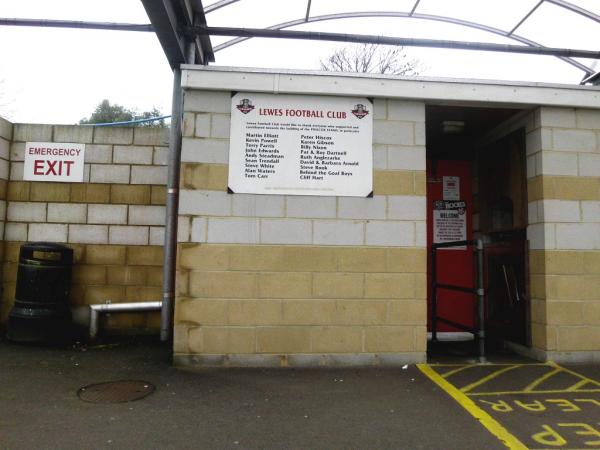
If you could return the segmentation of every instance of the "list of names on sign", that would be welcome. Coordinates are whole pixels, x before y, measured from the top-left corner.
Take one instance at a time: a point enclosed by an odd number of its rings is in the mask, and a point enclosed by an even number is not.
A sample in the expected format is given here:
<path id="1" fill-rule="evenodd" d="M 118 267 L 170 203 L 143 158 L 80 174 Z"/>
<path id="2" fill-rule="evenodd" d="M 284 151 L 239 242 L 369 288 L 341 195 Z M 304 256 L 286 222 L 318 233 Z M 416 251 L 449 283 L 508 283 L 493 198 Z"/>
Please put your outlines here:
<path id="1" fill-rule="evenodd" d="M 246 133 L 245 160 L 245 165 L 244 178 L 268 179 L 270 175 L 275 173 L 277 167 L 285 156 L 283 156 L 277 147 L 280 135 L 271 133 Z"/>
<path id="2" fill-rule="evenodd" d="M 237 193 L 351 196 L 368 196 L 372 190 L 372 117 L 371 104 L 367 99 L 239 93 L 232 98 L 231 136 L 229 160 L 229 188 Z"/>

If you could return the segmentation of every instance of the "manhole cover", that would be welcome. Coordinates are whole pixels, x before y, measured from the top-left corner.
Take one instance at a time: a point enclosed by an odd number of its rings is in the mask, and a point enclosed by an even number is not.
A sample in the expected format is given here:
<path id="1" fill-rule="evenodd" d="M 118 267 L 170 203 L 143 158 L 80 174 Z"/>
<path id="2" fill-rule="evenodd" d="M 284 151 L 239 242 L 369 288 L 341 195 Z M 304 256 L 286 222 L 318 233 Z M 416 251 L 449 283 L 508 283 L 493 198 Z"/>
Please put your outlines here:
<path id="1" fill-rule="evenodd" d="M 148 382 L 137 380 L 121 380 L 116 381 L 93 384 L 80 388 L 77 393 L 78 397 L 83 401 L 95 403 L 116 403 L 133 401 L 141 399 L 147 396 L 155 391 L 155 386 Z"/>

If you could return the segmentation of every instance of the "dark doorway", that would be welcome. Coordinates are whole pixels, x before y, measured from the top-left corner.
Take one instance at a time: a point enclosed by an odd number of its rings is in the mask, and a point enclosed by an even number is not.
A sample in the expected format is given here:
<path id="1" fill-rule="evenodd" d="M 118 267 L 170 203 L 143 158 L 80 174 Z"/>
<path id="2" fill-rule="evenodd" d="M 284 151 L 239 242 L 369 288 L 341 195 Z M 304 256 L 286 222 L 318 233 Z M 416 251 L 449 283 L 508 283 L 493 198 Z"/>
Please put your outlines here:
<path id="1" fill-rule="evenodd" d="M 478 153 L 479 179 L 479 231 L 485 240 L 486 294 L 486 327 L 491 340 L 497 341 L 506 340 L 525 345 L 529 344 L 528 321 L 529 305 L 527 287 L 527 242 L 526 238 L 527 216 L 527 190 L 525 168 L 525 131 L 520 129 L 485 147 Z"/>
<path id="2" fill-rule="evenodd" d="M 484 243 L 484 268 L 486 345 L 487 349 L 502 348 L 507 340 L 529 346 L 529 319 L 527 251 L 526 231 L 527 223 L 527 204 L 525 142 L 524 120 L 526 113 L 519 109 L 431 105 L 426 108 L 428 237 L 428 331 L 431 332 L 431 244 L 451 241 L 481 239 Z M 453 284 L 474 288 L 476 272 L 472 247 L 459 247 L 452 249 L 436 251 L 436 279 L 438 283 Z M 472 327 L 476 323 L 477 311 L 476 295 L 470 293 L 437 290 L 437 311 L 453 321 Z M 436 326 L 441 341 L 473 341 L 473 334 L 447 324 Z"/>

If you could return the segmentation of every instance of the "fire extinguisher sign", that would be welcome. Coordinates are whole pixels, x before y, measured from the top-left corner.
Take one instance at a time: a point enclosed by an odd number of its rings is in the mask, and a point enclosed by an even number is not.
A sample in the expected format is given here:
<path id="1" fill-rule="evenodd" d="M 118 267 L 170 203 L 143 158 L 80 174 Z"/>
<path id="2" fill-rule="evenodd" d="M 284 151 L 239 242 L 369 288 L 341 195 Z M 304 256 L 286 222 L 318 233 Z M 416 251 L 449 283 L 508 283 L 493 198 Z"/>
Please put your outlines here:
<path id="1" fill-rule="evenodd" d="M 31 181 L 72 182 L 83 182 L 84 172 L 84 164 L 85 144 L 67 143 L 27 142 L 25 147 L 24 158 L 24 170 L 23 179 Z"/>
<path id="2" fill-rule="evenodd" d="M 434 202 L 433 209 L 433 235 L 434 243 L 441 243 L 459 241 L 467 240 L 466 219 L 466 203 L 463 201 L 457 201 L 439 200 Z M 451 247 L 448 249 L 464 249 L 467 247 L 461 246 L 459 247 Z"/>

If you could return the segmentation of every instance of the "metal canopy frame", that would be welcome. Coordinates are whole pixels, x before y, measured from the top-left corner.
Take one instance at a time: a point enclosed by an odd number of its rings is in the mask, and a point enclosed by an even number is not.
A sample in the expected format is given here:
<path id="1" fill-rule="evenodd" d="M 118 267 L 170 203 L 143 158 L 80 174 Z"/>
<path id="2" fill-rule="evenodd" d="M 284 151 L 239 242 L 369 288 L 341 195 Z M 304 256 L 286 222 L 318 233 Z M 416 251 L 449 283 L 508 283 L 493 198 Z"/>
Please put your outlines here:
<path id="1" fill-rule="evenodd" d="M 206 36 L 190 36 L 183 31 L 186 27 L 204 25 L 206 22 L 201 0 L 141 0 L 164 51 L 169 63 L 173 69 L 177 68 L 182 64 L 201 64 L 205 65 L 215 60 L 210 38 Z"/>
<path id="2" fill-rule="evenodd" d="M 562 51 L 552 52 L 548 47 L 515 33 L 522 26 L 527 22 L 544 3 L 552 4 L 600 24 L 600 16 L 579 6 L 563 0 L 539 0 L 527 13 L 522 16 L 510 30 L 505 30 L 480 23 L 447 16 L 426 14 L 417 12 L 421 0 L 415 0 L 410 11 L 383 11 L 341 12 L 333 14 L 311 16 L 311 6 L 312 0 L 306 0 L 306 14 L 302 17 L 289 21 L 271 25 L 261 30 L 252 31 L 247 29 L 229 28 L 229 34 L 225 34 L 225 27 L 197 27 L 192 31 L 201 35 L 227 35 L 236 37 L 214 47 L 215 53 L 255 37 L 302 38 L 300 33 L 313 33 L 313 37 L 307 37 L 303 39 L 314 39 L 314 32 L 294 32 L 295 36 L 285 33 L 278 35 L 274 32 L 270 34 L 263 30 L 283 30 L 296 26 L 309 23 L 357 18 L 391 18 L 414 19 L 443 22 L 479 30 L 510 39 L 533 49 L 537 49 L 541 51 L 527 51 L 516 49 L 512 46 L 505 46 L 504 50 L 500 44 L 478 45 L 482 43 L 449 41 L 441 41 L 446 45 L 440 45 L 431 39 L 428 44 L 423 42 L 418 45 L 448 48 L 458 48 L 446 44 L 450 42 L 456 42 L 463 49 L 515 52 L 552 55 L 584 72 L 582 83 L 598 81 L 598 76 L 592 68 L 572 58 L 575 57 L 598 58 L 598 56 L 582 53 L 578 50 L 568 49 L 553 49 Z M 241 0 L 221 0 L 204 8 L 203 13 L 208 14 L 236 3 Z M 399 38 L 397 43 L 391 45 L 416 45 L 406 38 L 402 44 Z M 354 39 L 354 42 L 373 42 L 373 40 L 361 40 Z M 572 51 L 571 56 L 564 56 L 568 51 Z"/>
<path id="3" fill-rule="evenodd" d="M 65 28 L 88 29 L 103 30 L 126 31 L 154 32 L 154 27 L 150 24 L 117 23 L 105 22 L 75 21 L 67 20 L 24 19 L 9 18 L 0 18 L 0 25 L 15 26 L 49 27 L 56 28 Z"/>
<path id="4" fill-rule="evenodd" d="M 363 43 L 372 43 L 386 45 L 430 47 L 503 52 L 546 55 L 554 56 L 569 60 L 573 57 L 590 58 L 600 59 L 600 51 L 595 51 L 537 46 L 524 46 L 501 44 L 442 40 L 405 38 L 400 38 L 372 35 L 366 35 L 288 30 L 258 29 L 198 26 L 189 28 L 189 32 L 200 35 L 227 36 L 236 35 L 243 39 L 249 39 L 253 37 L 272 38 L 287 38 L 292 39 Z"/>
<path id="5" fill-rule="evenodd" d="M 415 0 L 409 11 L 366 11 L 356 12 L 342 11 L 332 14 L 311 16 L 312 0 L 306 0 L 305 15 L 296 19 L 271 25 L 262 29 L 207 26 L 206 15 L 237 3 L 242 0 L 221 0 L 204 7 L 201 0 L 141 0 L 152 24 L 130 24 L 74 21 L 0 18 L 0 25 L 32 26 L 155 32 L 162 46 L 170 65 L 174 69 L 183 64 L 207 64 L 215 61 L 214 53 L 238 44 L 254 37 L 259 37 L 380 43 L 390 45 L 418 46 L 517 53 L 542 54 L 554 56 L 584 72 L 581 84 L 589 83 L 596 84 L 600 82 L 600 74 L 574 57 L 599 59 L 597 51 L 547 47 L 515 32 L 527 22 L 543 4 L 552 4 L 600 25 L 600 15 L 565 0 L 538 0 L 508 31 L 481 23 L 448 16 L 418 13 L 421 0 Z M 283 31 L 295 26 L 311 23 L 358 18 L 396 18 L 443 22 L 482 31 L 509 39 L 524 45 L 513 45 L 458 41 L 400 38 L 334 33 L 319 33 L 308 31 Z M 212 48 L 211 35 L 236 37 Z"/>

